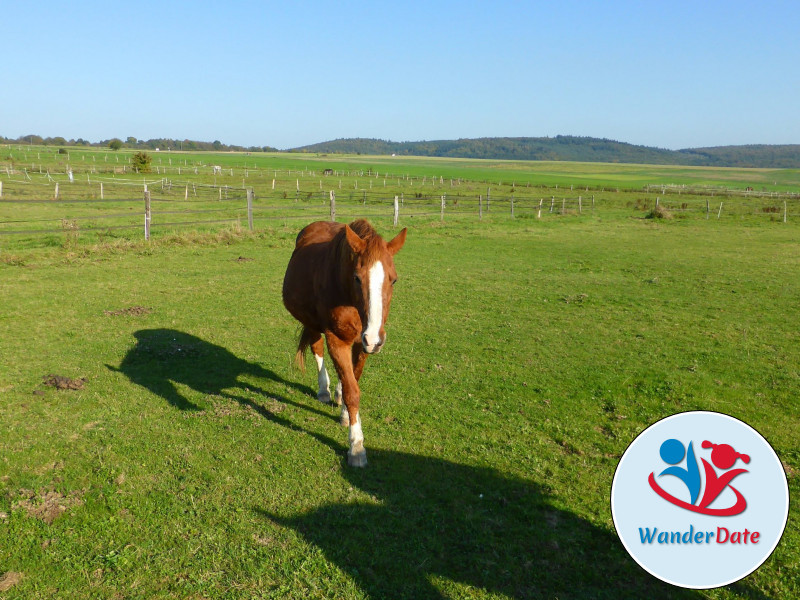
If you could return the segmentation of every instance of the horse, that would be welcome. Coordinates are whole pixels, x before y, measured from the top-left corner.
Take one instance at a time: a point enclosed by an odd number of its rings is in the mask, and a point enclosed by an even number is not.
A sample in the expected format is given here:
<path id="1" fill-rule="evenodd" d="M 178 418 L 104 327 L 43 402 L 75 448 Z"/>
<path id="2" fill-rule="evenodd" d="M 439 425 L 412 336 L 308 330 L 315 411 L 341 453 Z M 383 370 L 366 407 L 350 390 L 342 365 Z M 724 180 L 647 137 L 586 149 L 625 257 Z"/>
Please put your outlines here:
<path id="1" fill-rule="evenodd" d="M 299 232 L 284 278 L 282 294 L 285 308 L 302 325 L 296 357 L 299 366 L 303 369 L 305 352 L 310 347 L 316 360 L 318 379 L 318 400 L 327 404 L 331 403 L 330 382 L 322 352 L 326 344 L 339 380 L 334 399 L 336 405 L 342 405 L 340 424 L 349 427 L 348 466 L 365 467 L 367 462 L 360 416 L 360 389 L 358 384 L 368 355 L 380 352 L 386 341 L 385 325 L 397 276 L 393 257 L 404 245 L 407 232 L 405 228 L 387 243 L 366 220 L 360 219 L 348 224 L 326 221 L 313 222 Z"/>

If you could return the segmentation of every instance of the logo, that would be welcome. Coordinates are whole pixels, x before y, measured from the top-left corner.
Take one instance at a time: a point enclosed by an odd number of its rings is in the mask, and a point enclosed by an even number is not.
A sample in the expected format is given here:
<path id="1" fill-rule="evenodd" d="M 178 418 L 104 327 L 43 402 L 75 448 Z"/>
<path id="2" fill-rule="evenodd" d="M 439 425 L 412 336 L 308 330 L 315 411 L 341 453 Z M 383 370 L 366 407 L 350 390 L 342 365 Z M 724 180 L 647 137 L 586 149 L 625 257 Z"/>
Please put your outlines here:
<path id="1" fill-rule="evenodd" d="M 704 478 L 701 474 L 691 441 L 686 449 L 681 441 L 673 438 L 662 442 L 659 453 L 665 463 L 672 465 L 661 472 L 658 477 L 668 475 L 676 477 L 686 485 L 690 498 L 689 502 L 677 498 L 666 491 L 656 482 L 655 473 L 651 472 L 648 478 L 649 486 L 662 498 L 675 505 L 690 511 L 706 515 L 731 516 L 742 513 L 747 507 L 746 498 L 730 484 L 734 478 L 749 471 L 742 468 L 728 470 L 739 460 L 749 464 L 750 460 L 749 455 L 737 452 L 730 444 L 715 444 L 705 439 L 700 446 L 704 449 L 712 449 L 710 456 L 713 467 L 705 458 L 701 458 L 704 470 Z M 713 508 L 709 507 L 727 487 L 735 494 L 736 500 L 734 505 L 724 508 Z M 699 495 L 705 479 L 705 489 L 702 499 Z M 725 472 L 718 475 L 715 467 Z M 685 459 L 686 467 L 678 466 Z"/>
<path id="2" fill-rule="evenodd" d="M 718 413 L 698 411 L 677 414 L 651 425 L 632 442 L 621 458 L 614 477 L 611 493 L 611 508 L 615 527 L 625 549 L 639 565 L 654 576 L 676 586 L 697 589 L 708 589 L 733 583 L 756 570 L 771 554 L 779 542 L 787 521 L 789 505 L 788 486 L 781 462 L 767 441 L 752 427 L 732 417 Z"/>

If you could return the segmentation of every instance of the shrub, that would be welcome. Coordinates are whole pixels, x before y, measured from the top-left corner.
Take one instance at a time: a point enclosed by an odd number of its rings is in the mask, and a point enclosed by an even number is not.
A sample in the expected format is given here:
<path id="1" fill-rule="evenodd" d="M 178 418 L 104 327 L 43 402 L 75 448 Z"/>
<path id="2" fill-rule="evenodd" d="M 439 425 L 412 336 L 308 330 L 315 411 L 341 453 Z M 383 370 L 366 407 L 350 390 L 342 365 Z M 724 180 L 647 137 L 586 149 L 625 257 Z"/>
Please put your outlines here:
<path id="1" fill-rule="evenodd" d="M 145 152 L 140 151 L 134 154 L 132 158 L 132 165 L 134 170 L 138 173 L 149 173 L 151 170 L 151 163 L 152 159 L 150 155 Z"/>
<path id="2" fill-rule="evenodd" d="M 658 205 L 650 211 L 645 215 L 645 218 L 650 219 L 673 219 L 673 214 L 662 206 Z"/>

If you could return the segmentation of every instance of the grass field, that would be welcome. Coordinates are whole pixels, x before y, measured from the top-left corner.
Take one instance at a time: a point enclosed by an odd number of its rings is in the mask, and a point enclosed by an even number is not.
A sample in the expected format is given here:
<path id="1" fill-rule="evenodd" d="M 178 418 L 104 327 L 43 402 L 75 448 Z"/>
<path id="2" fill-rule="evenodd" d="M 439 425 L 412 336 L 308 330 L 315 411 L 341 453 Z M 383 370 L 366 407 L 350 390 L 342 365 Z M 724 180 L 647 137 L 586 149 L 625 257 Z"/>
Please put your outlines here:
<path id="1" fill-rule="evenodd" d="M 531 161 L 501 161 L 401 156 L 332 155 L 297 153 L 211 153 L 149 152 L 153 159 L 153 166 L 176 174 L 179 166 L 187 168 L 202 165 L 218 165 L 226 169 L 301 170 L 371 171 L 394 176 L 460 178 L 481 183 L 528 185 L 609 187 L 640 190 L 643 186 L 655 184 L 722 187 L 742 190 L 749 186 L 766 191 L 797 191 L 800 186 L 800 169 L 758 169 L 639 165 L 632 164 Z M 70 165 L 76 172 L 120 168 L 127 164 L 134 151 L 124 150 L 117 152 L 93 148 L 84 149 L 70 148 L 66 154 L 58 154 L 54 148 L 11 145 L 0 147 L 0 171 L 7 165 L 36 171 L 43 163 L 45 168 Z"/>
<path id="2" fill-rule="evenodd" d="M 610 485 L 619 456 L 638 433 L 657 419 L 687 409 L 717 410 L 747 421 L 770 441 L 785 465 L 793 497 L 799 490 L 800 298 L 800 223 L 760 219 L 649 221 L 630 207 L 611 213 L 511 219 L 505 214 L 406 219 L 409 239 L 397 259 L 398 274 L 385 351 L 369 360 L 362 381 L 362 416 L 370 465 L 362 471 L 346 467 L 347 432 L 338 425 L 336 412 L 315 401 L 315 376 L 292 367 L 297 327 L 280 302 L 280 284 L 300 221 L 264 223 L 251 233 L 240 227 L 162 232 L 149 243 L 130 237 L 101 240 L 60 235 L 44 245 L 13 236 L 2 240 L 0 338 L 0 574 L 14 581 L 3 598 L 788 598 L 800 596 L 800 529 L 795 505 L 781 544 L 760 570 L 733 586 L 699 593 L 671 588 L 639 569 L 617 541 L 609 510 Z M 43 381 L 52 374 L 72 378 L 81 389 L 57 390 Z M 389 215 L 374 220 L 388 237 L 394 230 Z"/>

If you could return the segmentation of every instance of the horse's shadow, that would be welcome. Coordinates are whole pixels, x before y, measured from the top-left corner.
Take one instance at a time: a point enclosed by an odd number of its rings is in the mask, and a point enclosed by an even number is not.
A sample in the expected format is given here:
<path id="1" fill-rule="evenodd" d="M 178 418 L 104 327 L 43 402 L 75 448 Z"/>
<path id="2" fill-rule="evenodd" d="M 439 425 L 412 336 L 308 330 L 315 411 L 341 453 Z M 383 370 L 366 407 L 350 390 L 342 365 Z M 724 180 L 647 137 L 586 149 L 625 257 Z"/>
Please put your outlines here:
<path id="1" fill-rule="evenodd" d="M 326 558 L 351 576 L 369 598 L 423 598 L 472 597 L 478 589 L 512 598 L 698 598 L 697 593 L 675 588 L 650 576 L 634 564 L 612 532 L 553 504 L 546 485 L 503 475 L 494 469 L 454 463 L 446 460 L 372 448 L 367 469 L 349 469 L 344 458 L 346 447 L 318 434 L 310 434 L 342 455 L 342 473 L 351 485 L 370 496 L 365 500 L 323 505 L 313 511 L 285 518 L 255 506 L 254 511 L 278 525 L 292 528 L 324 552 Z"/>
<path id="2" fill-rule="evenodd" d="M 137 342 L 115 369 L 182 411 L 202 408 L 181 395 L 176 383 L 206 394 L 219 394 L 249 405 L 271 423 L 308 434 L 340 456 L 342 475 L 351 486 L 368 495 L 369 500 L 324 504 L 312 511 L 290 516 L 291 507 L 279 516 L 257 506 L 252 510 L 272 523 L 293 529 L 321 550 L 328 560 L 350 575 L 368 598 L 419 598 L 470 597 L 477 588 L 515 598 L 698 598 L 698 593 L 665 585 L 636 566 L 612 532 L 574 514 L 566 507 L 556 507 L 546 483 L 509 477 L 491 468 L 459 464 L 442 459 L 370 448 L 370 464 L 365 470 L 346 467 L 346 445 L 270 411 L 240 392 L 245 388 L 314 413 L 329 414 L 314 407 L 315 392 L 310 387 L 285 380 L 272 371 L 239 358 L 226 349 L 186 333 L 170 329 L 137 330 Z M 290 387 L 309 396 L 307 405 L 240 382 L 243 375 Z M 751 597 L 764 597 L 751 589 L 737 585 L 737 591 Z"/>
<path id="3" fill-rule="evenodd" d="M 283 396 L 267 392 L 255 386 L 243 384 L 239 377 L 249 376 L 280 384 L 311 396 L 316 394 L 310 387 L 283 379 L 274 372 L 254 363 L 243 360 L 224 348 L 187 333 L 171 329 L 147 329 L 134 332 L 136 343 L 127 353 L 118 367 L 107 365 L 110 370 L 123 373 L 132 382 L 149 390 L 180 410 L 201 410 L 202 407 L 188 399 L 179 391 L 178 384 L 184 385 L 197 392 L 207 395 L 217 395 L 233 399 L 250 406 L 267 418 L 270 413 L 260 405 L 239 394 L 233 394 L 231 390 L 242 392 L 245 388 L 288 404 L 298 404 Z"/>

